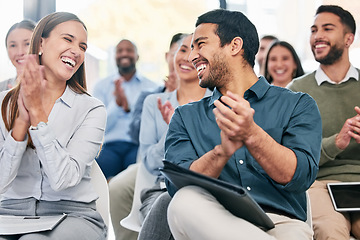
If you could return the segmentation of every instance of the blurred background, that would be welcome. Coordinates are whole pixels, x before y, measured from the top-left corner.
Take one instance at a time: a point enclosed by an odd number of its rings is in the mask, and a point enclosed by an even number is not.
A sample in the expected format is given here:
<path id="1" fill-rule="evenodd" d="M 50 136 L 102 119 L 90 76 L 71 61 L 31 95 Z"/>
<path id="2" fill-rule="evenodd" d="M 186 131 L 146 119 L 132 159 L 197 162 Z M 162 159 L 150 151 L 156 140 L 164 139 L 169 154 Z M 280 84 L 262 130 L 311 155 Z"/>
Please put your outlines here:
<path id="1" fill-rule="evenodd" d="M 305 71 L 308 72 L 316 69 L 318 65 L 313 59 L 309 44 L 310 29 L 316 9 L 320 4 L 335 4 L 341 6 L 352 13 L 359 28 L 360 24 L 360 0 L 354 0 L 249 0 L 135 0 L 131 1 L 125 0 L 0 0 L 0 38 L 3 42 L 0 46 L 0 81 L 16 76 L 15 69 L 8 58 L 5 46 L 5 36 L 11 25 L 25 18 L 29 18 L 36 21 L 48 13 L 56 11 L 65 11 L 75 13 L 86 24 L 88 31 L 88 48 L 85 60 L 89 92 L 91 92 L 95 82 L 116 71 L 116 66 L 114 60 L 114 48 L 119 41 L 124 38 L 132 40 L 137 46 L 140 57 L 137 67 L 139 72 L 160 84 L 168 72 L 164 56 L 168 48 L 172 35 L 179 32 L 189 33 L 193 32 L 197 17 L 203 13 L 220 7 L 243 12 L 255 24 L 260 37 L 269 34 L 273 35 L 292 44 L 300 57 Z M 358 30 L 354 42 L 351 48 L 350 56 L 352 64 L 356 67 L 360 68 L 360 48 Z"/>

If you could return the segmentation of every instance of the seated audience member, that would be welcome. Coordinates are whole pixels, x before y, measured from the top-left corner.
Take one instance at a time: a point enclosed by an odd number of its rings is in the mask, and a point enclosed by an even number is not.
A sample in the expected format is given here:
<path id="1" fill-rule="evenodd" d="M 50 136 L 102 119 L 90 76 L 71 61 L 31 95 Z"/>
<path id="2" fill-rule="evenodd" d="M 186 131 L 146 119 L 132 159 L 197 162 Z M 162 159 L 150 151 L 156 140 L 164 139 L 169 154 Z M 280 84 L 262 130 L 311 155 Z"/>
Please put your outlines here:
<path id="1" fill-rule="evenodd" d="M 174 60 L 175 71 L 179 80 L 179 85 L 178 89 L 170 93 L 163 93 L 151 95 L 145 99 L 140 131 L 140 155 L 142 159 L 142 163 L 150 173 L 158 177 L 158 178 L 153 188 L 147 189 L 141 192 L 142 207 L 140 209 L 142 218 L 145 218 L 156 198 L 165 191 L 168 196 L 165 188 L 164 179 L 159 170 L 163 165 L 162 161 L 165 155 L 164 146 L 168 125 L 176 107 L 198 100 L 211 95 L 211 91 L 205 88 L 201 88 L 198 83 L 197 72 L 192 64 L 188 60 L 191 49 L 190 43 L 193 35 L 186 35 L 183 39 L 178 50 L 175 55 Z M 160 239 L 162 235 L 150 235 L 146 234 L 147 238 L 154 239 Z M 139 237 L 141 240 L 141 233 Z M 153 232 L 150 234 L 156 234 Z"/>
<path id="2" fill-rule="evenodd" d="M 259 75 L 264 75 L 264 64 L 268 49 L 272 42 L 278 40 L 275 36 L 271 35 L 264 35 L 260 40 L 260 44 L 258 52 L 255 56 L 256 61 L 258 65 L 259 71 Z"/>
<path id="3" fill-rule="evenodd" d="M 310 44 L 315 60 L 320 63 L 318 69 L 313 72 L 293 81 L 289 87 L 293 91 L 298 91 L 307 93 L 313 97 L 317 103 L 322 117 L 322 137 L 321 154 L 317 179 L 309 190 L 313 220 L 314 235 L 316 240 L 335 239 L 349 239 L 351 233 L 360 240 L 360 212 L 338 212 L 334 210 L 327 187 L 328 182 L 360 182 L 360 110 L 359 106 L 360 102 L 359 90 L 360 86 L 359 70 L 350 63 L 349 56 L 349 49 L 354 40 L 356 29 L 355 21 L 351 13 L 338 6 L 332 5 L 322 5 L 317 9 L 313 24 L 311 27 Z"/>
<path id="4" fill-rule="evenodd" d="M 1 151 L 0 160 L 1 173 L 0 178 L 0 215 L 7 215 L 44 216 L 68 214 L 53 230 L 16 235 L 16 239 L 74 239 L 91 240 L 106 239 L 107 229 L 101 216 L 96 210 L 96 201 L 98 197 L 91 184 L 90 180 L 91 166 L 100 148 L 104 134 L 106 119 L 106 111 L 104 105 L 97 99 L 90 96 L 86 91 L 86 84 L 84 64 L 85 52 L 87 48 L 87 31 L 85 25 L 78 17 L 71 13 L 61 12 L 55 12 L 41 19 L 33 32 L 29 54 L 24 57 L 24 68 L 18 78 L 20 84 L 9 91 L 0 93 L 2 119 L 0 126 L 1 135 L 0 140 Z M 7 236 L 1 235 L 0 239 L 14 239 L 14 236 Z"/>
<path id="5" fill-rule="evenodd" d="M 312 239 L 313 231 L 306 222 L 307 211 L 306 204 L 306 191 L 315 180 L 320 156 L 321 130 L 321 119 L 316 103 L 309 95 L 302 93 L 295 93 L 285 88 L 271 86 L 263 76 L 257 77 L 253 70 L 255 55 L 258 50 L 259 41 L 255 26 L 240 12 L 217 9 L 201 15 L 197 21 L 192 43 L 192 50 L 189 59 L 197 69 L 201 87 L 216 87 L 212 95 L 197 102 L 178 107 L 171 120 L 165 142 L 165 159 L 196 172 L 244 187 L 264 210 L 274 223 L 275 228 L 265 231 L 249 222 L 231 214 L 207 191 L 198 187 L 191 186 L 178 189 L 167 181 L 167 189 L 173 197 L 168 208 L 168 220 L 171 231 L 175 239 L 240 239 L 276 239 L 280 240 L 297 239 Z"/>
<path id="6" fill-rule="evenodd" d="M 128 216 L 131 210 L 133 200 L 136 176 L 138 167 L 138 163 L 136 163 L 131 165 L 126 169 L 115 176 L 109 183 L 110 207 L 111 217 L 116 239 L 119 240 L 136 240 L 138 236 L 138 233 L 125 228 L 120 225 L 120 221 L 127 216 Z M 133 142 L 139 144 L 139 136 L 141 117 L 143 106 L 143 102 L 148 95 L 160 92 L 172 92 L 178 86 L 178 80 L 174 70 L 174 65 L 173 61 L 174 55 L 178 48 L 178 43 L 183 33 L 177 33 L 172 38 L 170 44 L 169 51 L 165 53 L 165 58 L 168 65 L 169 73 L 165 81 L 165 85 L 158 88 L 154 91 L 145 91 L 141 93 L 135 105 L 130 125 L 130 129 L 129 133 Z"/>
<path id="7" fill-rule="evenodd" d="M 24 57 L 28 52 L 31 38 L 33 31 L 35 27 L 35 23 L 30 20 L 23 20 L 20 22 L 16 23 L 10 27 L 5 38 L 6 48 L 9 59 L 16 69 L 17 76 L 19 76 L 23 67 L 24 63 Z M 14 77 L 1 82 L 0 83 L 0 91 L 8 90 L 16 85 L 16 77 Z"/>
<path id="8" fill-rule="evenodd" d="M 107 112 L 107 120 L 104 140 L 104 144 L 100 153 L 96 160 L 104 173 L 108 180 L 125 169 L 130 165 L 136 162 L 136 158 L 138 149 L 138 144 L 133 142 L 129 134 L 129 128 L 135 104 L 139 96 L 142 91 L 151 90 L 156 88 L 157 84 L 142 76 L 136 71 L 136 63 L 139 58 L 136 45 L 129 40 L 123 39 L 116 46 L 115 60 L 118 68 L 118 72 L 100 81 L 95 85 L 93 95 L 105 104 Z"/>
<path id="9" fill-rule="evenodd" d="M 168 70 L 169 74 L 166 77 L 164 81 L 164 85 L 160 86 L 156 89 L 152 91 L 145 91 L 140 94 L 134 108 L 134 111 L 130 125 L 129 133 L 133 142 L 139 144 L 139 137 L 141 117 L 142 110 L 144 101 L 147 96 L 154 93 L 171 92 L 175 90 L 178 86 L 178 80 L 174 70 L 173 58 L 178 46 L 177 42 L 179 41 L 183 34 L 181 33 L 176 33 L 172 38 L 170 44 L 169 51 L 165 53 L 165 58 L 168 66 Z"/>
<path id="10" fill-rule="evenodd" d="M 292 46 L 288 43 L 284 41 L 276 41 L 269 47 L 267 55 L 265 59 L 265 77 L 271 85 L 282 87 L 286 87 L 294 78 L 302 76 L 304 73 L 300 60 L 296 52 Z"/>

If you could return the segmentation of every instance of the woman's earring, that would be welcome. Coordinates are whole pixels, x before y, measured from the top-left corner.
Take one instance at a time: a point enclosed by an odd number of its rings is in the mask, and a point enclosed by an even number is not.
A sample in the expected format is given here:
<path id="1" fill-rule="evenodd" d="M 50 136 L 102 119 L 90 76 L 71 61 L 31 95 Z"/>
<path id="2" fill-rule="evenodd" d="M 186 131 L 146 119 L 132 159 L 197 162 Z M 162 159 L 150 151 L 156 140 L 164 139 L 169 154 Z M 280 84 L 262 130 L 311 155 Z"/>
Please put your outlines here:
<path id="1" fill-rule="evenodd" d="M 40 57 L 42 54 L 42 52 L 40 50 L 38 54 Z"/>

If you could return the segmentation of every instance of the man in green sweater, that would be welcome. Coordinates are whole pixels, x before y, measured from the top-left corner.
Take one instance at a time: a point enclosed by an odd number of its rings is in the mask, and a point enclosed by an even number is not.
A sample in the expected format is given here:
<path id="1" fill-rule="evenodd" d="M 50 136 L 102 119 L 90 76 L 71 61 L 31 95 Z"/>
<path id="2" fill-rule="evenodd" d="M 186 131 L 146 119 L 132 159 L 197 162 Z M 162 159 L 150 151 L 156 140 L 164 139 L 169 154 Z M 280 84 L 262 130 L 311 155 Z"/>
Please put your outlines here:
<path id="1" fill-rule="evenodd" d="M 309 191 L 312 210 L 314 234 L 316 240 L 329 239 L 349 239 L 351 233 L 360 240 L 360 212 L 351 212 L 341 213 L 334 210 L 326 185 L 327 183 L 336 181 L 347 182 L 360 181 L 360 108 L 356 106 L 360 103 L 360 93 L 359 70 L 353 67 L 349 60 L 349 49 L 354 40 L 356 26 L 353 16 L 347 11 L 338 6 L 330 5 L 323 5 L 318 8 L 311 30 L 310 43 L 315 60 L 321 64 L 316 71 L 294 80 L 289 88 L 294 91 L 306 92 L 316 100 L 322 117 L 323 129 L 322 150 L 317 179 Z"/>

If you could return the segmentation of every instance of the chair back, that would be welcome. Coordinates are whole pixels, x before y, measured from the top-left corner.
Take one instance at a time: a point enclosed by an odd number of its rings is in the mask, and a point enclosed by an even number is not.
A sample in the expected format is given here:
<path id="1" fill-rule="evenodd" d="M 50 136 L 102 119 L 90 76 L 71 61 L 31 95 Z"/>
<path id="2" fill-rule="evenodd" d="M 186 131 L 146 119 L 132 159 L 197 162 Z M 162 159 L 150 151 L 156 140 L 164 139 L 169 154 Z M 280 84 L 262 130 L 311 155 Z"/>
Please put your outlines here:
<path id="1" fill-rule="evenodd" d="M 110 211 L 109 210 L 109 195 L 108 184 L 106 179 L 101 169 L 95 160 L 94 160 L 92 165 L 91 174 L 91 182 L 93 186 L 99 197 L 96 201 L 96 204 L 97 210 L 101 215 L 106 225 L 109 226 Z"/>
<path id="2" fill-rule="evenodd" d="M 139 166 L 137 172 L 135 187 L 133 199 L 133 202 L 130 214 L 125 218 L 120 221 L 120 224 L 124 227 L 131 230 L 136 232 L 140 232 L 142 223 L 141 224 L 140 217 L 140 210 L 139 210 L 141 206 L 140 194 L 142 189 L 153 187 L 156 179 L 156 176 L 151 174 L 145 167 L 145 166 L 142 162 L 138 162 Z"/>

